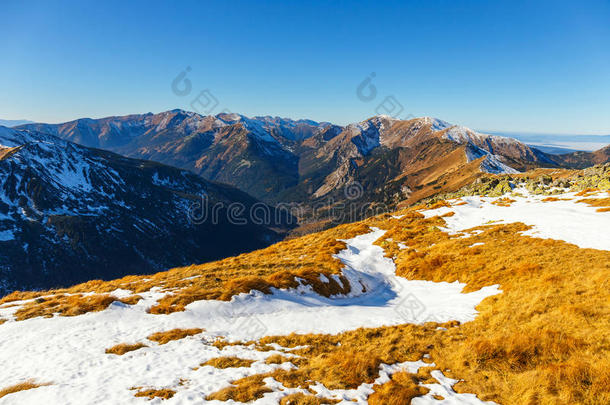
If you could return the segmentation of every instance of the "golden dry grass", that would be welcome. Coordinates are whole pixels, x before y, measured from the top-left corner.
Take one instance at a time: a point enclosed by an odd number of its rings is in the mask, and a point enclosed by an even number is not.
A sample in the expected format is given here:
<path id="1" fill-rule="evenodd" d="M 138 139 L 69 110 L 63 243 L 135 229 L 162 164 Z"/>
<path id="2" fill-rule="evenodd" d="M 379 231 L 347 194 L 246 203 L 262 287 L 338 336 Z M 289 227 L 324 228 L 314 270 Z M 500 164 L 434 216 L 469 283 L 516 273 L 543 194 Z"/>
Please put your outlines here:
<path id="1" fill-rule="evenodd" d="M 201 277 L 186 281 L 177 281 L 169 282 L 164 285 L 178 290 L 162 299 L 149 310 L 152 314 L 164 314 L 184 310 L 185 306 L 197 300 L 206 299 L 229 300 L 235 295 L 256 290 L 266 293 L 270 292 L 270 288 L 294 288 L 298 286 L 297 278 L 301 279 L 318 293 L 325 296 L 349 292 L 349 286 L 343 277 L 340 283 L 328 276 L 340 273 L 341 263 L 332 256 L 345 248 L 345 243 L 337 240 L 352 237 L 367 231 L 367 227 L 362 224 L 350 224 L 331 229 L 320 233 L 281 242 L 268 248 L 210 264 L 172 270 L 172 274 L 164 274 L 173 277 L 178 273 L 184 278 L 194 275 L 201 275 Z M 321 273 L 329 278 L 329 283 L 320 282 Z"/>
<path id="2" fill-rule="evenodd" d="M 176 393 L 176 391 L 171 389 L 166 388 L 160 389 L 156 389 L 152 388 L 141 390 L 142 389 L 137 387 L 131 389 L 140 390 L 133 395 L 136 397 L 145 397 L 151 400 L 157 398 L 161 398 L 162 400 L 166 400 L 172 398 Z"/>
<path id="3" fill-rule="evenodd" d="M 341 401 L 317 397 L 313 395 L 308 395 L 301 393 L 296 394 L 292 394 L 284 397 L 280 400 L 280 405 L 330 405 L 335 404 Z"/>
<path id="4" fill-rule="evenodd" d="M 521 223 L 481 227 L 483 234 L 463 239 L 440 237 L 432 244 L 428 244 L 425 237 L 410 238 L 404 243 L 415 248 L 404 251 L 395 250 L 398 274 L 407 278 L 440 281 L 459 281 L 469 283 L 465 290 L 470 291 L 492 284 L 500 284 L 504 293 L 485 300 L 478 308 L 481 313 L 475 321 L 462 325 L 460 331 L 463 337 L 438 351 L 434 358 L 457 377 L 466 379 L 460 386 L 466 392 L 476 392 L 502 403 L 516 403 L 521 398 L 536 398 L 541 403 L 604 403 L 610 400 L 610 387 L 607 373 L 602 370 L 610 368 L 610 357 L 608 353 L 609 309 L 604 303 L 610 302 L 608 275 L 610 268 L 610 252 L 579 248 L 561 241 L 545 240 L 522 236 L 518 232 L 529 228 Z M 571 379 L 579 382 L 556 384 L 550 382 L 561 380 L 556 375 L 560 370 L 574 370 Z M 483 246 L 467 249 L 468 243 L 483 242 Z M 401 240 L 397 235 L 393 235 L 394 240 Z"/>
<path id="5" fill-rule="evenodd" d="M 221 369 L 230 368 L 249 367 L 255 360 L 243 359 L 236 357 L 217 357 L 219 358 L 214 358 L 204 363 L 201 363 L 200 366 L 210 366 Z"/>
<path id="6" fill-rule="evenodd" d="M 283 356 L 279 354 L 275 354 L 273 355 L 268 357 L 265 361 L 266 364 L 281 364 L 286 362 L 290 362 L 292 359 L 288 357 Z"/>
<path id="7" fill-rule="evenodd" d="M 343 277 L 339 283 L 329 276 L 333 274 L 340 274 L 341 262 L 332 255 L 345 248 L 345 243 L 337 240 L 350 238 L 368 231 L 368 227 L 361 222 L 338 227 L 304 237 L 284 241 L 264 249 L 215 262 L 173 269 L 152 275 L 140 276 L 130 276 L 110 281 L 94 280 L 65 289 L 31 292 L 16 291 L 0 299 L 0 305 L 11 302 L 29 300 L 18 312 L 17 321 L 37 316 L 51 316 L 55 311 L 62 315 L 87 313 L 87 306 L 91 310 L 103 310 L 113 301 L 108 301 L 109 293 L 119 288 L 132 291 L 136 294 L 148 291 L 154 286 L 173 291 L 149 310 L 152 314 L 165 314 L 184 310 L 185 306 L 195 301 L 205 299 L 230 300 L 234 295 L 255 290 L 269 292 L 271 288 L 288 288 L 298 286 L 297 277 L 302 279 L 320 294 L 327 296 L 349 292 L 349 287 Z M 135 303 L 140 297 L 136 295 L 119 300 L 129 304 Z M 330 283 L 322 283 L 318 277 L 322 274 L 329 277 Z M 91 306 L 84 305 L 87 300 L 98 301 L 99 305 Z M 97 294 L 79 298 L 82 294 L 92 292 Z M 63 312 L 54 310 L 54 307 L 65 308 Z"/>
<path id="8" fill-rule="evenodd" d="M 6 159 L 7 159 L 18 151 L 24 146 L 22 144 L 21 146 L 13 147 L 6 147 L 0 146 L 0 161 Z"/>
<path id="9" fill-rule="evenodd" d="M 50 383 L 36 383 L 33 379 L 25 382 L 17 384 L 1 389 L 0 390 L 0 398 L 1 398 L 7 395 L 26 390 L 28 390 L 44 386 L 50 385 Z"/>
<path id="10" fill-rule="evenodd" d="M 481 313 L 474 321 L 458 326 L 456 322 L 443 325 L 447 330 L 437 330 L 438 323 L 358 330 L 338 335 L 296 335 L 262 338 L 258 344 L 261 350 L 272 341 L 285 347 L 308 346 L 292 353 L 302 357 L 292 360 L 297 369 L 287 371 L 281 370 L 268 374 L 288 387 L 307 388 L 312 381 L 320 382 L 329 388 L 349 389 L 377 378 L 379 365 L 418 360 L 426 353 L 449 377 L 466 380 L 455 387 L 460 392 L 476 393 L 482 399 L 505 403 L 525 403 L 556 404 L 605 404 L 610 402 L 610 382 L 609 329 L 610 309 L 604 303 L 610 302 L 609 286 L 610 252 L 581 248 L 561 241 L 532 238 L 521 234 L 528 226 L 518 223 L 477 227 L 481 234 L 461 238 L 439 231 L 445 222 L 439 217 L 425 219 L 421 214 L 406 209 L 400 221 L 384 214 L 364 222 L 388 231 L 377 243 L 385 249 L 388 256 L 395 257 L 398 274 L 405 278 L 467 283 L 465 292 L 500 283 L 502 294 L 485 299 L 477 308 Z M 417 391 L 411 383 L 394 380 L 390 385 L 378 387 L 371 401 L 406 403 Z M 408 249 L 400 250 L 398 241 L 408 245 Z M 485 244 L 472 248 L 468 247 L 477 242 Z M 256 380 L 262 382 L 251 377 L 249 391 Z"/>
<path id="11" fill-rule="evenodd" d="M 597 188 L 587 188 L 575 194 L 575 196 L 582 196 L 586 197 L 597 194 L 600 190 Z"/>
<path id="12" fill-rule="evenodd" d="M 7 322 L 7 320 L 3 318 L 0 318 L 0 325 L 1 325 L 6 322 Z"/>
<path id="13" fill-rule="evenodd" d="M 308 369 L 304 370 L 312 380 L 322 382 L 328 389 L 352 389 L 356 388 L 363 383 L 371 383 L 377 378 L 381 361 L 379 357 L 362 352 L 348 350 L 338 350 L 327 354 L 323 354 L 312 359 L 308 365 Z"/>
<path id="14" fill-rule="evenodd" d="M 374 385 L 373 388 L 375 392 L 368 397 L 368 405 L 409 405 L 412 399 L 418 396 L 424 395 L 430 391 L 427 388 L 420 386 L 421 379 L 415 375 L 405 372 L 398 372 L 393 374 L 390 381 L 382 385 Z"/>
<path id="15" fill-rule="evenodd" d="M 161 345 L 165 344 L 171 341 L 178 340 L 182 339 L 186 337 L 196 335 L 203 332 L 203 329 L 195 328 L 190 329 L 173 329 L 168 331 L 160 332 L 155 333 L 147 337 L 148 340 L 154 341 Z"/>
<path id="16" fill-rule="evenodd" d="M 105 350 L 105 353 L 110 354 L 122 355 L 128 352 L 134 351 L 139 349 L 141 348 L 148 347 L 144 344 L 140 343 L 132 344 L 127 344 L 123 343 L 114 346 Z"/>
<path id="17" fill-rule="evenodd" d="M 499 198 L 490 203 L 501 207 L 510 207 L 516 200 L 506 197 L 502 197 L 504 198 Z"/>
<path id="18" fill-rule="evenodd" d="M 266 337 L 256 344 L 258 350 L 264 350 L 269 343 L 276 343 L 285 347 L 308 346 L 293 351 L 299 358 L 289 359 L 299 368 L 291 370 L 277 370 L 273 372 L 252 377 L 248 382 L 247 390 L 264 389 L 263 378 L 272 377 L 287 387 L 307 389 L 315 382 L 320 382 L 330 389 L 353 389 L 364 383 L 372 383 L 379 375 L 379 367 L 380 363 L 391 364 L 403 361 L 421 359 L 445 332 L 437 329 L 438 324 L 429 323 L 424 326 L 404 325 L 389 328 L 361 329 L 337 335 L 301 335 L 293 334 L 288 336 Z M 238 395 L 242 385 L 238 384 L 230 390 L 234 395 Z M 421 381 L 427 381 L 426 373 L 415 376 Z M 456 323 L 442 324 L 448 328 L 458 329 Z M 380 402 L 384 397 L 379 394 Z"/>
<path id="19" fill-rule="evenodd" d="M 451 204 L 448 202 L 444 200 L 440 200 L 427 206 L 426 208 L 429 209 L 437 209 L 443 207 L 451 207 Z"/>
<path id="20" fill-rule="evenodd" d="M 551 202 L 564 201 L 568 201 L 572 199 L 568 198 L 563 198 L 551 197 L 547 197 L 543 199 L 540 201 L 545 202 Z"/>
<path id="21" fill-rule="evenodd" d="M 600 207 L 595 211 L 600 212 L 609 212 L 610 210 L 610 198 L 585 198 L 587 199 L 582 199 L 577 201 L 577 203 L 585 203 L 592 207 Z"/>
<path id="22" fill-rule="evenodd" d="M 105 294 L 93 295 L 84 295 L 80 294 L 72 295 L 59 294 L 46 297 L 41 297 L 35 298 L 22 306 L 15 312 L 15 318 L 19 321 L 36 317 L 51 317 L 56 314 L 63 316 L 75 316 L 90 312 L 94 312 L 104 310 L 112 303 L 116 301 L 131 305 L 136 303 L 141 297 L 130 297 L 126 299 L 119 299 L 113 296 Z"/>
<path id="23" fill-rule="evenodd" d="M 206 400 L 210 401 L 214 400 L 223 401 L 227 401 L 232 400 L 238 402 L 249 402 L 263 397 L 265 393 L 271 392 L 271 389 L 265 386 L 263 379 L 268 375 L 259 375 L 261 374 L 247 377 L 234 381 L 232 386 L 223 389 L 208 396 Z"/>

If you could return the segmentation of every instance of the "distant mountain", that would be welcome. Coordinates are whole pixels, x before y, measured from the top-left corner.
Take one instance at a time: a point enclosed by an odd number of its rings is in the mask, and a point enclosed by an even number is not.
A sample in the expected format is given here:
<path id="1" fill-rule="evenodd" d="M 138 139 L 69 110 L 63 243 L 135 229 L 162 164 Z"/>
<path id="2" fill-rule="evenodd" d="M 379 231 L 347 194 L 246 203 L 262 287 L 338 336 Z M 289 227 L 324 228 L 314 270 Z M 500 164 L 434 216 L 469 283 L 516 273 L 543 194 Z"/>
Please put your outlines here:
<path id="1" fill-rule="evenodd" d="M 33 124 L 22 127 L 48 133 L 85 146 L 107 149 L 131 157 L 150 160 L 187 169 L 207 179 L 233 185 L 259 198 L 269 197 L 297 183 L 299 179 L 298 170 L 298 157 L 292 149 L 301 141 L 310 137 L 330 124 L 304 120 L 297 121 L 270 116 L 250 118 L 236 114 L 220 114 L 216 116 L 205 116 L 180 110 L 173 110 L 162 113 L 103 118 L 98 120 L 82 119 L 62 124 Z"/>
<path id="2" fill-rule="evenodd" d="M 557 155 L 571 153 L 579 151 L 576 149 L 572 149 L 563 147 L 559 147 L 550 145 L 546 145 L 530 144 L 527 145 L 535 148 L 545 153 L 553 155 Z"/>
<path id="3" fill-rule="evenodd" d="M 26 124 L 33 123 L 33 121 L 25 120 L 4 120 L 0 119 L 0 126 L 11 127 L 13 127 Z"/>
<path id="4" fill-rule="evenodd" d="M 106 151 L 84 147 L 37 131 L 0 127 L 0 293 L 17 288 L 46 288 L 99 278 L 107 279 L 134 273 L 148 273 L 175 266 L 212 260 L 263 247 L 279 239 L 281 235 L 275 229 L 286 227 L 286 218 L 279 218 L 276 224 L 257 225 L 246 215 L 236 220 L 228 211 L 230 204 L 239 203 L 244 210 L 250 210 L 258 201 L 233 187 L 207 181 L 189 172 L 157 163 L 126 158 Z M 208 207 L 208 217 L 203 216 L 203 207 Z M 210 214 L 212 207 L 218 208 L 213 218 Z"/>
<path id="5" fill-rule="evenodd" d="M 563 154 L 556 157 L 555 159 L 560 162 L 563 166 L 578 169 L 583 169 L 595 165 L 610 162 L 610 144 L 604 148 L 593 152 L 584 152 L 580 151 L 567 154 Z"/>
<path id="6" fill-rule="evenodd" d="M 360 197 L 357 201 L 383 203 L 390 208 L 400 202 L 411 203 L 439 192 L 458 188 L 472 181 L 482 173 L 513 173 L 533 167 L 557 165 L 547 155 L 513 139 L 483 134 L 433 118 L 425 117 L 405 121 L 382 116 L 378 116 L 340 129 L 329 127 L 303 142 L 300 151 L 299 172 L 301 176 L 299 184 L 280 194 L 279 200 L 314 200 L 314 205 L 329 199 L 340 201 L 352 197 L 349 192 L 354 184 L 358 184 Z"/>
<path id="7" fill-rule="evenodd" d="M 475 169 L 490 172 L 508 172 L 542 166 L 556 166 L 555 162 L 547 155 L 511 138 L 481 134 L 464 127 L 452 125 L 437 119 L 425 118 L 403 121 L 385 117 L 377 117 L 344 127 L 310 120 L 294 120 L 270 116 L 249 118 L 238 114 L 221 114 L 214 116 L 205 116 L 180 110 L 174 110 L 161 113 L 78 120 L 62 124 L 31 124 L 20 127 L 51 134 L 83 145 L 107 149 L 131 157 L 151 160 L 187 169 L 207 179 L 230 184 L 268 202 L 289 201 L 303 202 L 316 200 L 334 190 L 339 198 L 339 190 L 351 181 L 357 180 L 378 188 L 383 186 L 380 181 L 403 183 L 405 189 L 421 185 L 410 182 L 404 174 L 427 169 L 439 174 L 445 174 L 442 161 L 450 151 L 462 148 L 460 165 L 481 159 Z M 379 155 L 389 159 L 384 167 L 379 166 Z M 436 151 L 439 144 L 445 145 Z"/>

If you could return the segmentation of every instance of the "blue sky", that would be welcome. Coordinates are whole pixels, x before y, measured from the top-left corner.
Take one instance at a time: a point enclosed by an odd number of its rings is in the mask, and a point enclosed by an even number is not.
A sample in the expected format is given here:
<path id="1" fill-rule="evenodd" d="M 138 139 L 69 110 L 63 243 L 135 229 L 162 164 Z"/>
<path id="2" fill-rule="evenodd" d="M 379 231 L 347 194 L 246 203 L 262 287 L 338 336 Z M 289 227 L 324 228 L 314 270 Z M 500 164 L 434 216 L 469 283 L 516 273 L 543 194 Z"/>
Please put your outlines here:
<path id="1" fill-rule="evenodd" d="M 330 121 L 341 124 L 358 121 L 385 110 L 394 114 L 401 108 L 389 109 L 391 97 L 403 107 L 399 116 L 428 115 L 483 130 L 592 134 L 610 134 L 610 1 L 456 1 L 357 2 L 353 1 L 302 2 L 222 1 L 215 2 L 123 1 L 7 1 L 0 3 L 3 18 L 0 33 L 0 118 L 58 122 L 79 118 L 161 111 L 176 108 L 192 110 L 191 102 L 205 90 L 218 102 L 212 113 L 225 109 L 249 115 L 274 115 Z M 181 97 L 172 91 L 172 80 L 189 66 L 190 93 Z M 367 102 L 357 96 L 357 87 L 372 73 L 376 96 Z M 217 103 L 213 100 L 205 108 L 195 105 L 202 113 Z"/>

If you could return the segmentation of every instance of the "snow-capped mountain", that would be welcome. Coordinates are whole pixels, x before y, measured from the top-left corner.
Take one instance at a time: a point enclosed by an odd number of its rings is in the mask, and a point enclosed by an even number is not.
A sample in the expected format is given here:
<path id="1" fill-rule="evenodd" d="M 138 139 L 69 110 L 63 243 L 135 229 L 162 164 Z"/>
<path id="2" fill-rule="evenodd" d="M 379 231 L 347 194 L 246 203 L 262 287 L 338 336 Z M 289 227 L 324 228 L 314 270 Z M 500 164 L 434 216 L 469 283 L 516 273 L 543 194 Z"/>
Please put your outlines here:
<path id="1" fill-rule="evenodd" d="M 361 183 L 365 200 L 388 203 L 404 199 L 412 202 L 445 189 L 463 185 L 481 173 L 515 173 L 526 168 L 545 165 L 556 166 L 545 154 L 513 139 L 482 134 L 465 127 L 453 125 L 438 119 L 427 117 L 405 120 L 400 120 L 385 116 L 376 116 L 362 122 L 348 126 L 334 136 L 324 141 L 313 142 L 309 153 L 314 154 L 315 158 L 308 157 L 306 152 L 302 154 L 312 166 L 319 168 L 321 163 L 326 165 L 326 172 L 323 177 L 318 174 L 325 172 L 319 170 L 314 174 L 319 176 L 306 183 L 318 185 L 312 196 L 319 198 L 330 196 L 336 199 L 340 195 L 337 191 L 354 182 Z"/>
<path id="2" fill-rule="evenodd" d="M 225 213 L 230 203 L 240 203 L 246 209 L 257 203 L 255 199 L 231 187 L 210 182 L 189 172 L 155 163 L 126 158 L 110 152 L 87 148 L 40 132 L 0 127 L 0 292 L 16 288 L 38 288 L 69 284 L 90 279 L 116 277 L 122 274 L 150 272 L 177 265 L 205 261 L 265 246 L 278 238 L 278 234 L 264 226 L 251 223 L 236 225 Z M 217 218 L 198 221 L 193 207 L 205 208 L 216 204 L 220 210 Z"/>
<path id="3" fill-rule="evenodd" d="M 171 110 L 163 113 L 110 117 L 97 120 L 83 119 L 56 125 L 41 124 L 27 125 L 23 127 L 56 135 L 64 139 L 87 146 L 107 149 L 131 157 L 156 161 L 190 170 L 207 179 L 233 185 L 257 197 L 267 197 L 298 183 L 298 158 L 292 147 L 330 124 L 306 120 L 293 120 L 276 117 L 258 117 L 250 118 L 237 114 L 219 114 L 215 116 L 205 116 L 181 110 Z"/>
<path id="4" fill-rule="evenodd" d="M 289 201 L 310 205 L 321 199 L 345 200 L 345 186 L 357 181 L 362 187 L 361 199 L 371 202 L 392 203 L 406 198 L 410 201 L 465 184 L 481 173 L 514 173 L 537 167 L 559 167 L 571 160 L 547 154 L 511 138 L 485 134 L 435 118 L 427 117 L 401 120 L 386 116 L 377 116 L 344 127 L 328 123 L 266 116 L 252 118 L 233 113 L 205 116 L 181 110 L 173 110 L 161 113 L 112 117 L 94 120 L 83 119 L 57 125 L 33 124 L 20 127 L 46 132 L 83 145 L 107 149 L 130 157 L 151 160 L 189 170 L 208 180 L 229 184 L 269 203 Z"/>

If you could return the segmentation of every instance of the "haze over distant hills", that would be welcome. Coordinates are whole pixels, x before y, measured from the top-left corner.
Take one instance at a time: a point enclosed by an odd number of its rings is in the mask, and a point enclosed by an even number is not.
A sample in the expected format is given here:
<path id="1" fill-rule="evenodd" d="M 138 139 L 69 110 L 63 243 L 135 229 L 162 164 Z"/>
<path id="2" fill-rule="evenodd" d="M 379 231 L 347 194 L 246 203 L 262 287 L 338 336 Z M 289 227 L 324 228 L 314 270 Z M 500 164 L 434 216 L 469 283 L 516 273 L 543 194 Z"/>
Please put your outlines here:
<path id="1" fill-rule="evenodd" d="M 571 135 L 559 134 L 561 135 L 508 132 L 491 131 L 490 133 L 496 135 L 510 137 L 517 139 L 527 144 L 535 147 L 545 152 L 553 154 L 561 154 L 574 152 L 578 151 L 591 152 L 601 149 L 610 144 L 610 135 L 579 135 L 577 134 Z"/>
<path id="2" fill-rule="evenodd" d="M 4 120 L 0 119 L 0 126 L 11 127 L 13 127 L 21 125 L 30 123 L 34 123 L 33 121 L 25 120 Z"/>

